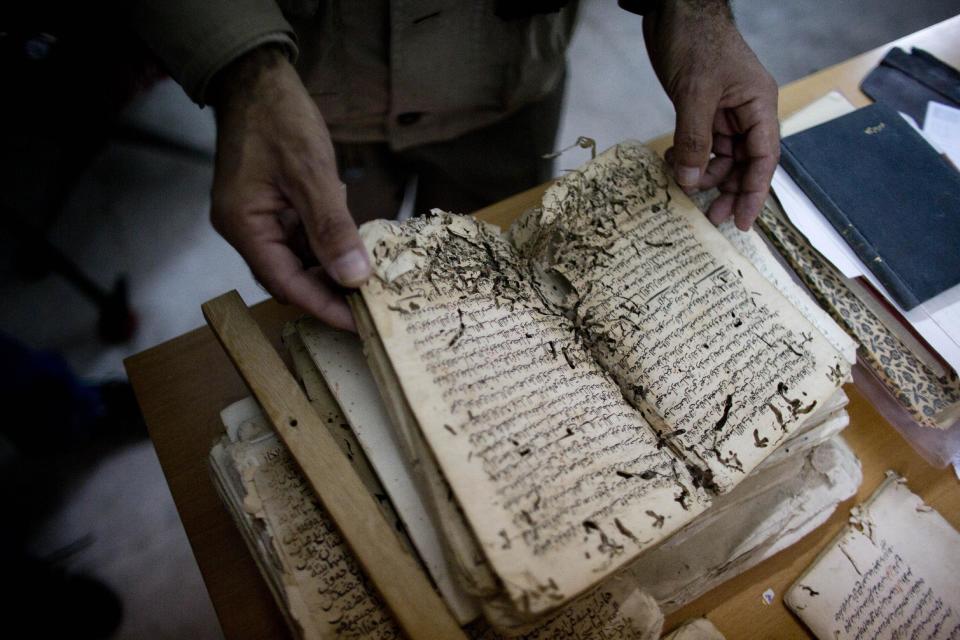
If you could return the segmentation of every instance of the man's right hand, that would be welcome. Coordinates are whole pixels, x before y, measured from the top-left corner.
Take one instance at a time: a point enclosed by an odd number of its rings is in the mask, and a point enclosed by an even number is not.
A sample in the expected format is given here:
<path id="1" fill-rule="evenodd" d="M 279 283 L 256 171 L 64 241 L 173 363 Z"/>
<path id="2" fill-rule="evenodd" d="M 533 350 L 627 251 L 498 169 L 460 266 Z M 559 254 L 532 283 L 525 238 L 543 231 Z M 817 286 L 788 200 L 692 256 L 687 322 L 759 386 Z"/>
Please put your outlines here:
<path id="1" fill-rule="evenodd" d="M 368 256 L 346 204 L 346 191 L 339 179 L 332 142 L 321 114 L 294 69 L 280 50 L 263 46 L 248 53 L 217 74 L 212 93 L 217 119 L 217 151 L 212 197 L 211 221 L 215 229 L 239 252 L 263 286 L 281 302 L 295 304 L 336 328 L 354 329 L 353 319 L 338 286 L 355 288 L 367 280 L 371 272 Z M 305 260 L 315 255 L 320 267 L 309 267 Z"/>

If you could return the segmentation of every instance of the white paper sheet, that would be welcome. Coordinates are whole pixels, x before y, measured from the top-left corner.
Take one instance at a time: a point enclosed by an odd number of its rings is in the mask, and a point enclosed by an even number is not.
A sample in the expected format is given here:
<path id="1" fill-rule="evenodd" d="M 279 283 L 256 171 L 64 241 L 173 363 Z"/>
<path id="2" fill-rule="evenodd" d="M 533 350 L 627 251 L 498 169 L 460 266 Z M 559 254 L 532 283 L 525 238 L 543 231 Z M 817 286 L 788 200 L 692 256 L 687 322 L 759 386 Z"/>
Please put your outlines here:
<path id="1" fill-rule="evenodd" d="M 785 213 L 792 223 L 807 239 L 815 249 L 819 252 L 846 277 L 851 279 L 863 275 L 866 270 L 857 256 L 832 225 L 822 215 L 810 199 L 782 167 L 778 165 L 773 178 L 772 187 L 780 202 Z"/>
<path id="2" fill-rule="evenodd" d="M 923 130 L 924 136 L 936 147 L 950 159 L 954 166 L 960 169 L 960 110 L 943 104 L 930 101 L 927 106 Z"/>

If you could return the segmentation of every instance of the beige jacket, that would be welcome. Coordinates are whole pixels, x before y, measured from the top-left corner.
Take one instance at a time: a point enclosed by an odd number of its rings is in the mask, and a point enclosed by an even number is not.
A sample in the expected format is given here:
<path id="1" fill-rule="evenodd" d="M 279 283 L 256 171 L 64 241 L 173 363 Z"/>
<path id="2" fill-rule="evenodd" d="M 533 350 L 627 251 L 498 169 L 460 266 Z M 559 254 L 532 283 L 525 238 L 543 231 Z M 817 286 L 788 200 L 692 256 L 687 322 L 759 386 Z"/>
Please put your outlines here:
<path id="1" fill-rule="evenodd" d="M 164 62 L 169 72 L 196 102 L 204 104 L 207 87 L 215 73 L 243 53 L 267 42 L 284 46 L 320 108 L 335 140 L 353 142 L 386 141 L 395 149 L 448 139 L 494 122 L 547 94 L 564 75 L 564 55 L 572 30 L 575 7 L 508 21 L 495 16 L 493 0 L 136 0 L 135 23 L 142 36 Z"/>

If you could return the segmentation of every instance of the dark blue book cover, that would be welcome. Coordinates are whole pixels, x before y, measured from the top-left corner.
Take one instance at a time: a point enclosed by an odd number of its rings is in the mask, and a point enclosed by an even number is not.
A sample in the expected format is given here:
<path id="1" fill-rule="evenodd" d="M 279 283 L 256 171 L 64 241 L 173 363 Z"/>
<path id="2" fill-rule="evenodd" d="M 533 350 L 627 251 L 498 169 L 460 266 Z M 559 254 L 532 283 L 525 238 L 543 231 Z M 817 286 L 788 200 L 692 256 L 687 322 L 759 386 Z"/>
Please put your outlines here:
<path id="1" fill-rule="evenodd" d="M 960 282 L 960 174 L 891 108 L 877 103 L 783 139 L 781 164 L 901 306 L 908 310 Z"/>

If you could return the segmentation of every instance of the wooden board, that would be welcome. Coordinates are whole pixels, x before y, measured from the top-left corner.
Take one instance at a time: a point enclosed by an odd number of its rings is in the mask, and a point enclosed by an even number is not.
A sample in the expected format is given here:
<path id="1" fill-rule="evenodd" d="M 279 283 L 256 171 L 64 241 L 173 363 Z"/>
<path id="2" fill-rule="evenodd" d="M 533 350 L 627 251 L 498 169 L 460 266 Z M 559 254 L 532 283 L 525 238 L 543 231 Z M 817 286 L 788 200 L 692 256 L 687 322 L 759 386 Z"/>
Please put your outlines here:
<path id="1" fill-rule="evenodd" d="M 257 400 L 267 418 L 293 457 L 327 513 L 335 523 L 361 566 L 408 637 L 414 640 L 430 640 L 434 638 L 466 638 L 414 557 L 406 550 L 348 460 L 334 440 L 289 370 L 263 334 L 237 292 L 232 290 L 202 305 L 204 316 L 238 371 Z"/>
<path id="2" fill-rule="evenodd" d="M 226 637 L 232 639 L 289 637 L 286 627 L 240 537 L 209 480 L 206 462 L 210 447 L 222 431 L 218 411 L 249 393 L 209 329 L 203 327 L 129 358 L 125 363 L 170 489 Z M 685 617 L 704 613 L 730 638 L 809 638 L 809 634 L 781 603 L 780 596 L 791 581 L 841 527 L 851 504 L 866 497 L 878 484 L 889 467 L 908 477 L 911 489 L 939 511 L 955 526 L 960 526 L 960 484 L 952 472 L 931 469 L 851 386 L 851 423 L 845 435 L 863 462 L 864 482 L 858 497 L 845 503 L 827 523 L 794 546 L 710 592 L 668 618 L 668 628 L 673 628 Z M 960 66 L 960 16 L 847 61 L 784 87 L 780 95 L 780 114 L 787 114 L 835 88 L 859 105 L 868 101 L 857 89 L 858 83 L 892 45 L 921 47 L 955 66 Z M 270 300 L 252 308 L 253 316 L 272 343 L 277 346 L 283 323 L 302 314 L 296 309 Z M 516 195 L 477 213 L 488 221 L 505 225 L 538 200 L 543 187 Z M 761 593 L 770 586 L 778 596 L 772 605 L 761 604 Z M 661 151 L 669 145 L 669 136 L 652 142 Z"/>

